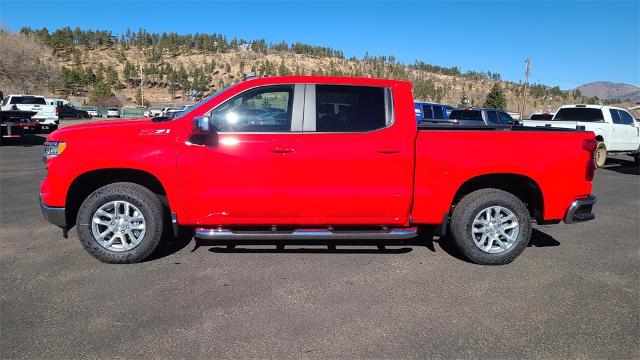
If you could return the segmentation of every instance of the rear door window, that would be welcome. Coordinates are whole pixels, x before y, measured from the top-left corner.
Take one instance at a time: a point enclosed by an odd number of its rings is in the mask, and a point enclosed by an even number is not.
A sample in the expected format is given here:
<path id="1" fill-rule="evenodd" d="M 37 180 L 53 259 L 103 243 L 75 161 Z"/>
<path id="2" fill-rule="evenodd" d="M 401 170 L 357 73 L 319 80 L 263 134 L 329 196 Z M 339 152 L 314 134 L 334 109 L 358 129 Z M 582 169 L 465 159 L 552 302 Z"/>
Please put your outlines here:
<path id="1" fill-rule="evenodd" d="M 610 113 L 613 123 L 617 124 L 621 124 L 623 123 L 621 119 L 620 115 L 617 109 L 609 109 Z"/>
<path id="2" fill-rule="evenodd" d="M 488 121 L 492 123 L 498 123 L 498 117 L 496 111 L 487 111 Z"/>
<path id="3" fill-rule="evenodd" d="M 316 132 L 364 132 L 378 130 L 386 127 L 388 123 L 385 96 L 385 89 L 381 87 L 353 86 L 340 85 L 316 85 Z M 426 105 L 423 109 L 425 119 L 428 115 Z"/>
<path id="4" fill-rule="evenodd" d="M 444 119 L 443 108 L 442 106 L 438 106 L 434 105 L 433 108 L 434 115 L 433 118 L 436 119 Z"/>
<path id="5" fill-rule="evenodd" d="M 595 122 L 604 121 L 603 113 L 601 109 L 593 108 L 561 108 L 557 113 L 553 120 L 568 121 Z"/>
<path id="6" fill-rule="evenodd" d="M 453 110 L 450 115 L 449 117 L 450 119 L 461 120 L 466 120 L 483 121 L 482 112 L 479 110 Z"/>

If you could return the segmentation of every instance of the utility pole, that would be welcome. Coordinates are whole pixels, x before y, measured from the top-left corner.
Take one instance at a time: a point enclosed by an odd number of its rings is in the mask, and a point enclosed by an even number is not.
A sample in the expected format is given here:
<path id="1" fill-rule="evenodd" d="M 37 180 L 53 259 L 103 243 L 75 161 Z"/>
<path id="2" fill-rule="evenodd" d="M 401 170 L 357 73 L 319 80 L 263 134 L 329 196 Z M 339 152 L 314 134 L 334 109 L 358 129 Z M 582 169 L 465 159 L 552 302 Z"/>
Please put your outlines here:
<path id="1" fill-rule="evenodd" d="M 525 80 L 524 84 L 523 99 L 522 107 L 521 120 L 525 120 L 524 119 L 526 108 L 526 100 L 528 83 L 528 79 L 530 70 L 531 60 L 532 59 L 528 58 L 526 60 Z"/>
<path id="2" fill-rule="evenodd" d="M 142 66 L 140 66 L 140 83 L 141 99 L 141 103 L 140 105 L 144 107 L 144 100 L 143 83 L 143 73 Z"/>

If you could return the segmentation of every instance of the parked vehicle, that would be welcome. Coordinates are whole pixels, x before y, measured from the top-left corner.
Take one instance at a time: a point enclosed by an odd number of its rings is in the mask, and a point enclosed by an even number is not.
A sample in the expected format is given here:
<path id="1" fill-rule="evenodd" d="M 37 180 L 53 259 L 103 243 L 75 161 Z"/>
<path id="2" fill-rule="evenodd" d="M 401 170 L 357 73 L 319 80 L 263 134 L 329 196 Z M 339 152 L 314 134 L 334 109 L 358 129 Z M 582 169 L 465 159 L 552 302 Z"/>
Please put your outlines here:
<path id="1" fill-rule="evenodd" d="M 551 120 L 555 114 L 556 113 L 552 113 L 544 112 L 546 113 L 538 112 L 537 112 L 532 114 L 531 115 L 529 119 L 530 120 Z"/>
<path id="2" fill-rule="evenodd" d="M 592 132 L 518 127 L 416 126 L 412 90 L 410 82 L 377 79 L 305 76 L 255 78 L 238 83 L 204 99 L 183 116 L 159 123 L 145 119 L 91 123 L 63 128 L 48 136 L 43 156 L 48 170 L 40 190 L 41 208 L 46 219 L 66 231 L 76 224 L 79 238 L 86 250 L 99 260 L 112 263 L 141 262 L 156 249 L 167 227 L 164 220 L 171 217 L 174 233 L 191 230 L 198 239 L 244 239 L 275 241 L 287 239 L 370 239 L 376 244 L 389 240 L 409 238 L 418 235 L 418 225 L 431 226 L 442 236 L 450 230 L 453 242 L 468 259 L 480 264 L 505 264 L 516 258 L 527 247 L 532 229 L 532 217 L 539 223 L 577 222 L 593 219 L 592 207 L 596 200 L 591 194 L 595 143 Z M 336 112 L 330 112 L 324 104 L 348 104 Z M 117 149 L 96 155 L 96 149 Z M 266 117 L 277 117 L 279 121 L 260 121 Z"/>
<path id="3" fill-rule="evenodd" d="M 94 108 L 87 110 L 87 113 L 92 117 L 102 117 L 100 110 L 94 107 Z"/>
<path id="4" fill-rule="evenodd" d="M 91 118 L 91 116 L 88 112 L 83 110 L 77 109 L 70 105 L 62 105 L 58 107 L 58 114 L 59 118 L 63 118 L 86 119 Z"/>
<path id="5" fill-rule="evenodd" d="M 525 120 L 523 125 L 533 127 L 544 127 L 580 129 L 594 132 L 595 139 L 599 142 L 596 154 L 596 163 L 599 168 L 605 165 L 607 154 L 612 153 L 632 155 L 635 159 L 636 164 L 640 164 L 640 127 L 631 114 L 623 108 L 599 105 L 566 105 L 559 108 L 551 120 Z"/>
<path id="6" fill-rule="evenodd" d="M 0 142 L 4 143 L 7 140 L 20 140 L 25 133 L 31 132 L 36 128 L 35 123 L 31 118 L 37 113 L 33 111 L 11 110 L 0 110 Z"/>
<path id="7" fill-rule="evenodd" d="M 498 109 L 484 108 L 466 108 L 464 109 L 456 109 L 452 111 L 449 117 L 449 122 L 454 125 L 472 125 L 470 126 L 487 125 L 491 126 L 500 125 L 518 125 L 519 123 L 515 120 L 506 112 Z"/>
<path id="8" fill-rule="evenodd" d="M 44 97 L 35 95 L 8 95 L 3 101 L 0 108 L 5 111 L 12 110 L 32 111 L 36 113 L 31 118 L 38 123 L 38 130 L 52 131 L 58 128 L 59 121 L 58 116 L 58 109 L 56 105 L 48 105 Z"/>
<path id="9" fill-rule="evenodd" d="M 149 117 L 155 117 L 162 116 L 162 109 L 152 109 L 154 108 L 150 109 L 144 113 L 144 116 Z"/>
<path id="10" fill-rule="evenodd" d="M 449 115 L 453 109 L 450 105 L 442 104 L 438 104 L 422 102 L 416 102 L 414 103 L 416 118 L 417 122 L 435 120 L 434 122 L 440 122 L 437 120 L 443 120 L 448 119 Z"/>
<path id="11" fill-rule="evenodd" d="M 107 110 L 106 117 L 109 118 L 118 118 L 120 117 L 120 113 L 118 108 L 108 108 Z"/>
<path id="12" fill-rule="evenodd" d="M 181 107 L 179 108 L 170 108 L 163 114 L 166 116 L 174 117 L 174 113 L 175 114 L 183 112 L 183 108 Z"/>

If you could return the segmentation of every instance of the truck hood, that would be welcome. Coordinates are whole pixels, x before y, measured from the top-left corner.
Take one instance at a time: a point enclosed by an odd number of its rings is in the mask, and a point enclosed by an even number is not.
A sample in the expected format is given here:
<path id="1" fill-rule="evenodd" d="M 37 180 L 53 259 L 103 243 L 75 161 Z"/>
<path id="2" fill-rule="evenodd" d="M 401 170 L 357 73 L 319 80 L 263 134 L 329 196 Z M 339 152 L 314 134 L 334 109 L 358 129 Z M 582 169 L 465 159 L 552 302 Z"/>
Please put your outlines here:
<path id="1" fill-rule="evenodd" d="M 57 130 L 50 134 L 47 138 L 48 141 L 54 141 L 65 140 L 71 137 L 81 136 L 85 136 L 91 133 L 98 132 L 102 136 L 110 134 L 112 129 L 117 128 L 119 132 L 129 132 L 139 129 L 141 130 L 149 126 L 154 123 L 148 118 L 133 118 L 131 119 L 111 120 L 99 121 L 67 126 Z"/>

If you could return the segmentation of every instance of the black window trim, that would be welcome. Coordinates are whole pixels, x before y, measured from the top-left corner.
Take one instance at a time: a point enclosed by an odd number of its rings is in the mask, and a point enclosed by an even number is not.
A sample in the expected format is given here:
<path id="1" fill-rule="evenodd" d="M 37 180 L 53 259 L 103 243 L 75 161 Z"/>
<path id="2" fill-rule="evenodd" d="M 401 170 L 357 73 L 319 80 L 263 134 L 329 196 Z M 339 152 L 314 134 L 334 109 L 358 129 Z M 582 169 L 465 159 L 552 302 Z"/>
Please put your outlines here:
<path id="1" fill-rule="evenodd" d="M 355 84 L 311 83 L 307 83 L 305 91 L 304 111 L 303 122 L 303 134 L 366 134 L 385 130 L 391 127 L 395 124 L 395 115 L 393 97 L 393 92 L 391 88 L 387 86 L 380 86 Z M 350 132 L 346 131 L 336 132 L 318 132 L 316 126 L 316 85 L 344 86 L 359 87 L 381 88 L 384 90 L 385 122 L 386 126 L 375 130 Z"/>

